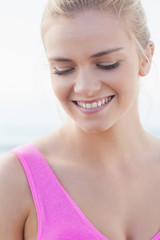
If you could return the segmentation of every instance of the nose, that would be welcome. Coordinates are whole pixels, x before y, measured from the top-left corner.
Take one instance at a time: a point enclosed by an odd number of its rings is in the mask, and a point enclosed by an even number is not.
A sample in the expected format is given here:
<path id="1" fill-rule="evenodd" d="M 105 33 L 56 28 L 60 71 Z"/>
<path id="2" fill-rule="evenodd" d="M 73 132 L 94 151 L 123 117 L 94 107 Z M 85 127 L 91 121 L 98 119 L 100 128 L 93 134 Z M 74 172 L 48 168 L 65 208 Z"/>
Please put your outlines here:
<path id="1" fill-rule="evenodd" d="M 93 97 L 97 96 L 101 88 L 101 84 L 102 84 L 100 80 L 99 81 L 95 75 L 91 72 L 87 71 L 83 70 L 85 71 L 79 71 L 75 80 L 74 88 L 74 92 L 79 95 L 85 97 Z"/>

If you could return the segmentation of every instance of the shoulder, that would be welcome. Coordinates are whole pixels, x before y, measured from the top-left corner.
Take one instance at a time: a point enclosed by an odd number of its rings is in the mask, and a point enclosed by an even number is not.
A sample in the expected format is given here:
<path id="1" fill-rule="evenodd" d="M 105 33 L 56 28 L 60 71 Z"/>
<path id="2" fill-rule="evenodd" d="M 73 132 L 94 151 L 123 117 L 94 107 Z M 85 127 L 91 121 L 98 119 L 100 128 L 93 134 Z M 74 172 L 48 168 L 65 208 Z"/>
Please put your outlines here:
<path id="1" fill-rule="evenodd" d="M 26 177 L 22 166 L 19 160 L 15 154 L 10 152 L 0 157 L 0 214 L 0 229 L 4 229 L 5 234 L 7 234 L 7 240 L 12 238 L 17 239 L 22 239 L 17 237 L 22 234 L 24 224 L 27 217 L 30 211 L 31 203 L 31 196 L 29 187 L 28 182 Z M 0 230 L 0 238 L 4 235 Z"/>
<path id="2" fill-rule="evenodd" d="M 14 153 L 10 152 L 9 152 L 6 154 L 1 156 L 0 159 L 0 185 L 3 181 L 3 184 L 4 182 L 6 187 L 14 186 L 14 190 L 17 190 L 23 188 L 25 184 L 26 186 L 27 181 L 23 168 L 18 158 Z"/>
<path id="3" fill-rule="evenodd" d="M 55 158 L 57 156 L 59 151 L 61 151 L 61 142 L 62 140 L 59 133 L 59 129 L 57 130 L 56 130 L 33 141 L 30 143 L 32 144 L 40 151 L 45 158 L 47 158 L 54 155 Z"/>

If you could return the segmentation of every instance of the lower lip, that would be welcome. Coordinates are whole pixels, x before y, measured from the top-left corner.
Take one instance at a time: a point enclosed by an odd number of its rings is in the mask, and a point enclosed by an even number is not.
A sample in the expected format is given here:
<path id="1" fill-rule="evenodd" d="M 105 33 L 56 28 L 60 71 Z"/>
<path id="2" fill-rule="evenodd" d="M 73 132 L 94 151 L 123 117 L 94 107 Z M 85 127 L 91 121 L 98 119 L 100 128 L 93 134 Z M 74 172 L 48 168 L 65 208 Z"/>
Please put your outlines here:
<path id="1" fill-rule="evenodd" d="M 79 105 L 74 103 L 75 106 L 82 112 L 86 114 L 91 114 L 96 113 L 102 110 L 110 104 L 114 97 L 111 99 L 112 100 L 99 107 L 95 108 L 91 108 L 87 109 L 89 108 L 84 108 L 80 106 Z"/>

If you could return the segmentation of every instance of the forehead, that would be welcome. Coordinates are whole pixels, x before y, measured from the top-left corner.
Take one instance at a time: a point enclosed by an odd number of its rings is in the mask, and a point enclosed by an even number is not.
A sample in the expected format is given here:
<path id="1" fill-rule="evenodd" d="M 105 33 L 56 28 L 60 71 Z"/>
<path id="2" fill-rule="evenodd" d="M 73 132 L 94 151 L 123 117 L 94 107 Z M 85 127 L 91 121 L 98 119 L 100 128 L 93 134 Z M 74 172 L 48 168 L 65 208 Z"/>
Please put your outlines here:
<path id="1" fill-rule="evenodd" d="M 44 35 L 44 43 L 48 58 L 51 56 L 58 54 L 61 55 L 71 55 L 75 53 L 83 54 L 92 54 L 94 50 L 94 52 L 104 50 L 105 48 L 124 47 L 129 47 L 130 41 L 129 37 L 127 33 L 125 25 L 123 21 L 118 19 L 115 15 L 108 14 L 106 13 L 102 13 L 98 11 L 89 10 L 80 13 L 75 16 L 71 18 L 58 17 L 49 21 L 48 29 Z"/>

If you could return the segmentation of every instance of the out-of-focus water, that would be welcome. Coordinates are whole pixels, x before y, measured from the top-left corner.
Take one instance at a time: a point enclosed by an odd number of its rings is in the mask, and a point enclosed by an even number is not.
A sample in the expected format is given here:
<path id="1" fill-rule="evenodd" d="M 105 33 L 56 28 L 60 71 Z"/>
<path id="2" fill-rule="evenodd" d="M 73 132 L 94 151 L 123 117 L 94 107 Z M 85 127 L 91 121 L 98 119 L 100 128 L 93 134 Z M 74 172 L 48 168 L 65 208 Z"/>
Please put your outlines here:
<path id="1" fill-rule="evenodd" d="M 11 102 L 6 102 L 0 106 L 0 155 L 7 153 L 8 151 L 17 146 L 31 141 L 40 137 L 52 131 L 61 125 L 60 120 L 58 116 L 57 109 L 53 103 L 53 109 L 45 104 L 40 103 L 35 101 L 29 102 L 22 101 L 17 102 L 16 100 Z"/>
<path id="2" fill-rule="evenodd" d="M 6 133 L 6 134 L 0 136 L 0 155 L 7 153 L 8 151 L 17 146 L 31 141 L 38 138 L 39 137 L 46 134 L 52 130 L 51 127 L 52 126 L 43 126 L 39 127 L 33 126 L 26 127 L 28 126 L 24 126 L 22 127 L 8 127 Z M 2 129 L 0 129 L 0 132 L 2 132 Z M 4 128 L 3 131 L 4 133 Z"/>

